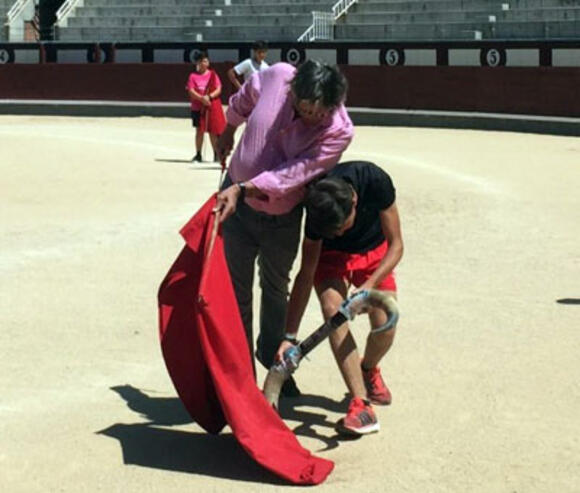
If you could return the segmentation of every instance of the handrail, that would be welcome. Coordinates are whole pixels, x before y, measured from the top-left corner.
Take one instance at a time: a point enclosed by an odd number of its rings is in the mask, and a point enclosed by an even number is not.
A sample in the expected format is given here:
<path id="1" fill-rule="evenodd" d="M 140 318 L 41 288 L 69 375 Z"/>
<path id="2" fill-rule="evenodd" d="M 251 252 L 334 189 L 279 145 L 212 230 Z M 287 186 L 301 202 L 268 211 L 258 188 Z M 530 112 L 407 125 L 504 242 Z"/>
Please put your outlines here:
<path id="1" fill-rule="evenodd" d="M 330 40 L 334 39 L 334 32 L 333 28 L 336 20 L 346 13 L 352 5 L 358 3 L 358 0 L 339 0 L 332 8 L 332 12 L 330 13 L 314 11 L 312 12 L 313 18 L 313 22 L 301 36 L 296 40 L 300 42 L 311 41 L 318 39 L 323 39 Z"/>
<path id="2" fill-rule="evenodd" d="M 10 9 L 7 14 L 7 24 L 9 24 L 16 19 L 31 0 L 17 0 Z"/>
<path id="3" fill-rule="evenodd" d="M 313 24 L 307 28 L 307 30 L 296 40 L 299 42 L 304 42 L 309 41 L 313 38 L 314 26 L 314 21 Z"/>
<path id="4" fill-rule="evenodd" d="M 67 18 L 77 6 L 80 0 L 66 0 L 61 6 L 58 10 L 56 14 L 57 20 L 55 24 L 58 25 L 66 21 Z"/>
<path id="5" fill-rule="evenodd" d="M 328 12 L 312 11 L 313 23 L 298 39 L 299 42 L 312 41 L 318 39 L 333 39 L 333 33 L 334 19 L 332 13 Z"/>
<path id="6" fill-rule="evenodd" d="M 343 15 L 349 10 L 352 5 L 358 2 L 358 0 L 339 0 L 332 8 L 333 15 L 335 20 L 336 20 Z"/>

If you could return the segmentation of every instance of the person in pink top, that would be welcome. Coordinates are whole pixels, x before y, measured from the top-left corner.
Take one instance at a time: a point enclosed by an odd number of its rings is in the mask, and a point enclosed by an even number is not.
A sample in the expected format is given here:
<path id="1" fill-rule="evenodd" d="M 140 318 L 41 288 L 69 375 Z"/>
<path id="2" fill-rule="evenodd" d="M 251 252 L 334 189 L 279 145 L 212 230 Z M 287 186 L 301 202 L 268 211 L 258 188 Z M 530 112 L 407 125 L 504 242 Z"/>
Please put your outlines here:
<path id="1" fill-rule="evenodd" d="M 196 148 L 196 154 L 192 161 L 202 162 L 201 152 L 204 133 L 208 131 L 214 152 L 214 161 L 217 161 L 216 146 L 218 137 L 223 131 L 226 126 L 220 99 L 222 88 L 220 79 L 216 72 L 210 69 L 210 61 L 206 52 L 199 52 L 196 57 L 196 71 L 190 74 L 187 82 L 186 89 L 189 95 L 191 103 L 191 113 L 192 123 L 196 130 L 195 144 Z"/>
<path id="2" fill-rule="evenodd" d="M 284 336 L 289 289 L 289 274 L 298 250 L 305 184 L 334 167 L 353 137 L 353 126 L 344 105 L 347 88 L 346 80 L 337 67 L 313 61 L 307 61 L 297 69 L 287 63 L 279 63 L 250 77 L 238 92 L 231 97 L 226 115 L 227 125 L 218 142 L 219 157 L 224 160 L 233 149 L 235 131 L 243 122 L 247 125 L 231 158 L 228 173 L 218 197 L 217 209 L 221 210 L 226 257 L 251 352 L 253 352 L 253 332 L 252 293 L 255 261 L 258 260 L 261 293 L 259 333 L 256 352 L 257 359 L 268 369 L 273 362 L 276 352 Z M 282 390 L 283 395 L 300 395 L 295 382 L 289 378 Z"/>

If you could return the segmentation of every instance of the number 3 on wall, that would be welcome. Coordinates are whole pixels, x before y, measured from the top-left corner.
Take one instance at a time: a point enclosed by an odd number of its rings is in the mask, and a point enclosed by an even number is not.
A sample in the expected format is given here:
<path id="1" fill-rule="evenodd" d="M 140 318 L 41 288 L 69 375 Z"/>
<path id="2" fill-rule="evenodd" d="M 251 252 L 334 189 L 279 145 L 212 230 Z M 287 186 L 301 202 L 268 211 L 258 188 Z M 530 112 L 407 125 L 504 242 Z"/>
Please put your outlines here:
<path id="1" fill-rule="evenodd" d="M 0 48 L 0 64 L 3 64 L 14 63 L 14 52 L 12 49 L 8 48 Z"/>

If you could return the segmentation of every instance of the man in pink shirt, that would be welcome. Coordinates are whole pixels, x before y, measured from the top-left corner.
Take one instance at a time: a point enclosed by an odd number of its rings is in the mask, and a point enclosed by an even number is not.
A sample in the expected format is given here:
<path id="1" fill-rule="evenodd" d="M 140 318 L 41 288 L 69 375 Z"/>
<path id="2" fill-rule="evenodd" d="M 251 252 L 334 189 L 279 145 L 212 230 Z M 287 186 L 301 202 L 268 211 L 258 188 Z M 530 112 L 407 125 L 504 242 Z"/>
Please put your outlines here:
<path id="1" fill-rule="evenodd" d="M 232 151 L 236 128 L 246 122 L 245 130 L 231 159 L 228 174 L 218 198 L 218 207 L 222 213 L 225 252 L 250 349 L 253 353 L 252 315 L 252 292 L 255 260 L 258 259 L 261 292 L 260 325 L 256 356 L 266 368 L 270 367 L 284 335 L 288 297 L 289 273 L 298 250 L 305 184 L 334 167 L 353 137 L 353 126 L 343 104 L 348 84 L 338 68 L 308 60 L 298 69 L 286 63 L 280 63 L 251 76 L 238 92 L 231 97 L 226 115 L 228 125 L 217 143 L 221 159 Z M 299 395 L 293 380 L 288 380 L 282 390 L 285 395 Z"/>

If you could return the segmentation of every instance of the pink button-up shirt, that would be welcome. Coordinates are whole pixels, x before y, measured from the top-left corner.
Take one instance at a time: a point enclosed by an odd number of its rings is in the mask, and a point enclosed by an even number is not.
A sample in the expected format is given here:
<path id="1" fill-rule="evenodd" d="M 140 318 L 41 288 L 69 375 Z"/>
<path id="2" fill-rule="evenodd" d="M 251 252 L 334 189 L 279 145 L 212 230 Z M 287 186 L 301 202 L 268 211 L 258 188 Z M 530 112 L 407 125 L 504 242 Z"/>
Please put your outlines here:
<path id="1" fill-rule="evenodd" d="M 247 197 L 246 202 L 256 210 L 274 215 L 287 213 L 304 198 L 304 185 L 332 168 L 337 162 L 353 137 L 353 126 L 345 108 L 342 104 L 317 125 L 309 126 L 295 115 L 290 85 L 296 71 L 293 66 L 285 63 L 278 63 L 268 69 L 252 75 L 237 93 L 230 97 L 226 118 L 229 124 L 237 127 L 245 121 L 246 127 L 230 162 L 229 173 L 233 181 L 250 181 L 267 196 L 267 201 Z"/>

